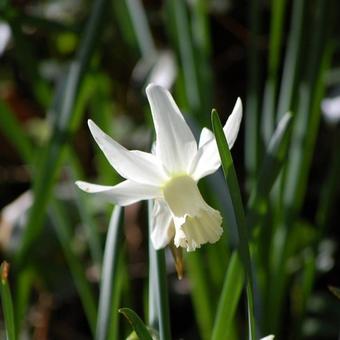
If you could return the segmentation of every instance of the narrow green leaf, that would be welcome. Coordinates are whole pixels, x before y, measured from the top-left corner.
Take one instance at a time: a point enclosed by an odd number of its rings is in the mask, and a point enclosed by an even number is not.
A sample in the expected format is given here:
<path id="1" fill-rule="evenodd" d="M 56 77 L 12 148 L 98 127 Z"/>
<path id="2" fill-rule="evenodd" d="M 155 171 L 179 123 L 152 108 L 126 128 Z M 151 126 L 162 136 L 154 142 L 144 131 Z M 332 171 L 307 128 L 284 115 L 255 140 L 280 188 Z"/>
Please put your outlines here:
<path id="1" fill-rule="evenodd" d="M 250 339 L 254 340 L 256 335 L 255 330 L 254 308 L 253 279 L 250 254 L 248 244 L 248 236 L 243 205 L 239 186 L 232 158 L 224 132 L 217 111 L 213 109 L 212 114 L 212 121 L 213 131 L 214 131 L 225 179 L 230 191 L 238 229 L 239 243 L 239 254 L 245 270 L 246 276 L 246 287 L 248 307 L 248 318 L 249 326 L 248 330 Z"/>
<path id="2" fill-rule="evenodd" d="M 292 116 L 290 113 L 286 113 L 282 118 L 269 142 L 269 144 L 265 154 L 263 163 L 257 180 L 249 200 L 248 205 L 247 225 L 251 228 L 257 224 L 256 219 L 265 214 L 267 209 L 268 197 L 273 186 L 282 168 L 287 152 L 288 144 L 292 122 Z"/>
<path id="3" fill-rule="evenodd" d="M 149 324 L 159 331 L 160 340 L 171 340 L 168 293 L 167 286 L 167 281 L 165 259 L 164 249 L 156 250 L 153 247 L 150 236 L 152 231 L 152 212 L 153 206 L 151 201 L 148 202 L 149 226 Z"/>
<path id="4" fill-rule="evenodd" d="M 35 175 L 35 181 L 33 186 L 35 199 L 29 215 L 27 225 L 24 231 L 22 242 L 20 249 L 16 255 L 16 260 L 20 261 L 24 259 L 32 243 L 41 231 L 48 202 L 52 193 L 52 189 L 56 178 L 61 166 L 65 147 L 69 136 L 75 128 L 75 122 L 79 122 L 79 117 L 75 116 L 74 108 L 80 86 L 94 50 L 94 46 L 98 39 L 99 31 L 106 8 L 107 0 L 98 0 L 93 3 L 93 7 L 83 35 L 75 61 L 72 62 L 63 85 L 62 90 L 58 93 L 55 101 L 51 111 L 54 112 L 56 117 L 54 129 L 50 140 L 42 156 L 39 172 Z"/>
<path id="5" fill-rule="evenodd" d="M 93 335 L 95 334 L 95 324 L 97 317 L 96 305 L 94 295 L 90 285 L 85 275 L 85 269 L 79 258 L 74 253 L 70 245 L 72 244 L 71 227 L 64 208 L 61 203 L 54 199 L 52 199 L 50 209 L 52 220 L 55 224 L 55 229 L 67 261 L 72 276 L 77 289 L 89 324 Z"/>
<path id="6" fill-rule="evenodd" d="M 199 252 L 195 252 L 186 255 L 186 264 L 188 268 L 188 274 L 190 278 L 191 286 L 191 293 L 197 321 L 203 339 L 210 339 L 212 334 L 214 310 L 212 302 L 211 286 L 210 286 L 206 276 L 206 270 L 203 264 L 205 260 L 204 256 Z"/>
<path id="7" fill-rule="evenodd" d="M 303 60 L 301 53 L 303 49 L 302 38 L 303 40 L 303 30 L 305 21 L 308 16 L 306 12 L 307 11 L 306 0 L 294 0 L 293 5 L 291 17 L 290 31 L 284 61 L 284 65 L 281 84 L 279 94 L 277 116 L 278 121 L 287 111 L 293 110 L 293 103 L 294 95 L 296 95 L 297 84 L 297 80 L 299 72 L 299 68 Z"/>
<path id="8" fill-rule="evenodd" d="M 32 155 L 32 150 L 30 142 L 27 136 L 20 125 L 14 114 L 3 101 L 0 100 L 0 128 L 3 133 L 17 150 L 22 159 L 26 161 L 30 159 Z"/>
<path id="9" fill-rule="evenodd" d="M 149 26 L 147 20 L 146 14 L 141 0 L 126 0 L 126 4 L 129 12 L 134 30 L 142 57 L 146 60 L 151 59 L 155 57 L 157 53 L 155 46 Z"/>
<path id="10" fill-rule="evenodd" d="M 82 191 L 75 187 L 74 186 L 75 194 L 75 200 L 80 214 L 81 220 L 85 230 L 88 243 L 93 263 L 98 266 L 101 266 L 102 260 L 102 251 L 101 244 L 98 232 L 98 228 L 97 224 L 91 214 L 89 207 L 88 196 Z M 67 159 L 70 165 L 71 181 L 73 183 L 80 178 L 84 178 L 84 175 L 78 160 L 74 151 L 71 147 L 67 150 L 69 151 Z"/>
<path id="11" fill-rule="evenodd" d="M 14 308 L 15 318 L 16 332 L 18 335 L 21 328 L 22 324 L 25 319 L 26 314 L 30 300 L 30 296 L 33 283 L 36 276 L 34 271 L 31 267 L 27 267 L 17 272 L 15 286 L 13 291 L 15 292 L 14 301 Z"/>
<path id="12" fill-rule="evenodd" d="M 145 325 L 138 315 L 132 310 L 128 308 L 121 308 L 120 307 L 119 312 L 123 314 L 127 319 L 136 333 L 136 334 L 140 340 L 152 340 L 152 337 L 147 329 Z"/>
<path id="13" fill-rule="evenodd" d="M 179 54 L 184 76 L 184 81 L 185 91 L 189 106 L 192 113 L 196 114 L 200 112 L 201 102 L 199 90 L 199 81 L 196 66 L 191 34 L 186 5 L 184 1 L 173 1 L 167 0 L 167 7 L 174 26 L 170 27 L 169 29 L 173 30 L 173 36 L 175 40 Z"/>
<path id="14" fill-rule="evenodd" d="M 120 240 L 123 222 L 123 215 L 122 210 L 118 205 L 114 209 L 111 217 L 107 235 L 104 253 L 103 265 L 101 278 L 99 302 L 96 332 L 96 340 L 107 340 L 111 325 L 116 314 L 112 307 L 113 298 L 118 287 L 118 260 L 121 247 L 120 246 L 121 238 Z"/>
<path id="15" fill-rule="evenodd" d="M 258 0 L 252 0 L 248 7 L 248 18 L 250 30 L 250 37 L 249 44 L 247 47 L 247 73 L 248 81 L 247 96 L 245 112 L 245 165 L 247 173 L 247 188 L 252 187 L 252 183 L 255 177 L 257 170 L 260 152 L 259 132 L 260 124 L 260 111 L 259 113 L 260 103 L 259 101 L 260 97 L 259 91 L 260 87 L 260 78 L 261 64 L 259 44 L 258 42 L 261 29 L 261 24 L 262 20 L 260 1 Z"/>
<path id="16" fill-rule="evenodd" d="M 225 277 L 224 283 L 220 297 L 218 307 L 216 314 L 213 331 L 211 339 L 214 340 L 219 340 L 224 338 L 228 338 L 231 333 L 233 329 L 233 322 L 238 304 L 240 299 L 242 290 L 244 283 L 244 271 L 238 254 L 234 251 L 229 262 L 228 268 Z"/>
<path id="17" fill-rule="evenodd" d="M 1 295 L 2 307 L 4 318 L 6 331 L 6 335 L 8 340 L 16 340 L 16 332 L 14 319 L 14 315 L 12 299 L 11 293 L 8 282 L 9 268 L 9 264 L 5 261 L 3 261 L 0 268 L 0 273 L 1 287 L 0 291 Z"/>
<path id="18" fill-rule="evenodd" d="M 279 64 L 280 60 L 282 40 L 282 35 L 284 31 L 283 26 L 286 6 L 286 0 L 276 0 L 271 2 L 272 6 L 271 21 L 269 54 L 268 71 L 268 75 L 265 87 L 264 99 L 263 106 L 262 127 L 263 136 L 266 144 L 270 140 L 275 126 L 276 106 Z"/>

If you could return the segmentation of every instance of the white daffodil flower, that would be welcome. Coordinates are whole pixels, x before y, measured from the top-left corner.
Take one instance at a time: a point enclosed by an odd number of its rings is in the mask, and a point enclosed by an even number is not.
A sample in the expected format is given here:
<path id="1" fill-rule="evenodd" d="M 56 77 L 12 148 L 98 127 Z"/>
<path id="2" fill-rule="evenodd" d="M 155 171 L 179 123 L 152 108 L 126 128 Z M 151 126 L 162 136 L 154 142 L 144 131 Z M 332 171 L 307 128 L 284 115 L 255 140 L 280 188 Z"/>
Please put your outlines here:
<path id="1" fill-rule="evenodd" d="M 149 101 L 156 133 L 156 140 L 153 154 L 135 150 L 129 151 L 105 134 L 93 121 L 89 120 L 88 124 L 92 135 L 112 166 L 126 180 L 114 186 L 104 186 L 78 181 L 76 183 L 80 189 L 90 193 L 95 193 L 120 206 L 126 206 L 141 200 L 154 199 L 153 224 L 151 238 L 155 249 L 161 249 L 167 245 L 173 240 L 176 247 L 182 247 L 192 251 L 204 244 L 218 241 L 223 231 L 221 214 L 206 203 L 200 193 L 197 184 L 200 179 L 215 172 L 220 166 L 220 158 L 213 133 L 205 127 L 201 133 L 198 145 L 190 129 L 170 93 L 158 85 L 151 84 L 145 89 Z M 230 148 L 233 146 L 237 136 L 242 116 L 242 107 L 241 100 L 237 99 L 234 109 L 223 128 Z"/>

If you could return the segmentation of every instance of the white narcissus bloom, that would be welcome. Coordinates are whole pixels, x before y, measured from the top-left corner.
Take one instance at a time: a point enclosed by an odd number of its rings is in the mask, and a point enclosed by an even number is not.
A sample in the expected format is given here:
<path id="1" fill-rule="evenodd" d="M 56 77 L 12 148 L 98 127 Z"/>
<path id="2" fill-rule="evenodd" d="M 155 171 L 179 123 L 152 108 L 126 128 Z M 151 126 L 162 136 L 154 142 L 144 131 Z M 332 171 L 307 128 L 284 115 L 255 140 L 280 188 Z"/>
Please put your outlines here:
<path id="1" fill-rule="evenodd" d="M 273 340 L 274 339 L 274 335 L 269 335 L 265 337 L 260 339 L 261 340 Z"/>
<path id="2" fill-rule="evenodd" d="M 126 180 L 114 186 L 104 186 L 78 181 L 76 183 L 80 189 L 90 193 L 95 193 L 104 197 L 110 201 L 121 206 L 126 206 L 141 200 L 154 199 L 153 220 L 153 225 L 151 237 L 155 249 L 161 249 L 167 245 L 173 240 L 176 247 L 182 247 L 192 251 L 204 244 L 218 241 L 223 231 L 221 214 L 205 202 L 198 188 L 197 183 L 200 179 L 215 172 L 220 166 L 220 159 L 214 135 L 209 129 L 204 128 L 201 133 L 198 146 L 191 131 L 170 93 L 160 86 L 151 84 L 147 87 L 146 92 L 150 105 L 156 133 L 155 147 L 153 154 L 135 150 L 129 151 L 108 136 L 93 122 L 89 119 L 88 124 L 92 135 L 112 166 Z M 230 148 L 234 143 L 238 133 L 242 115 L 242 107 L 241 100 L 237 99 L 234 109 L 223 128 Z"/>

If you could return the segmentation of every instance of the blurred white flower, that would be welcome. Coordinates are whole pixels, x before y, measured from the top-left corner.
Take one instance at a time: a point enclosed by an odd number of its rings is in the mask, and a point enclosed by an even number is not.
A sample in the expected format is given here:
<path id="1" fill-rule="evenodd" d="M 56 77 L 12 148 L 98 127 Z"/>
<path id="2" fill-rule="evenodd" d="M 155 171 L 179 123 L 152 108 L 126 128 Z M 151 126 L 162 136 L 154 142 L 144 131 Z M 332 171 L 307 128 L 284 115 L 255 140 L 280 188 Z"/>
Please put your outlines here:
<path id="1" fill-rule="evenodd" d="M 132 75 L 132 79 L 137 83 L 146 85 L 152 83 L 163 87 L 170 90 L 174 83 L 176 79 L 177 75 L 177 67 L 175 57 L 172 51 L 168 50 L 162 50 L 157 52 L 154 57 L 145 59 L 145 58 L 140 59 L 136 65 L 133 71 Z"/>
<path id="2" fill-rule="evenodd" d="M 332 97 L 323 99 L 321 103 L 321 106 L 324 117 L 326 121 L 330 124 L 335 124 L 339 122 L 340 120 L 340 96 L 335 96 L 337 97 Z"/>
<path id="3" fill-rule="evenodd" d="M 170 51 L 163 51 L 160 52 L 156 63 L 153 67 L 148 78 L 147 84 L 152 83 L 162 86 L 167 89 L 171 89 L 172 86 L 176 78 L 177 74 L 177 68 L 174 54 Z"/>
<path id="4" fill-rule="evenodd" d="M 0 21 L 0 56 L 2 55 L 6 48 L 10 40 L 11 36 L 11 32 L 10 27 L 6 22 L 2 21 Z"/>
<path id="5" fill-rule="evenodd" d="M 192 251 L 204 244 L 218 241 L 223 231 L 221 227 L 222 219 L 220 212 L 209 206 L 204 200 L 198 188 L 197 183 L 200 179 L 215 172 L 220 166 L 220 159 L 213 133 L 205 127 L 201 133 L 198 146 L 191 131 L 170 93 L 158 85 L 152 84 L 147 87 L 146 92 L 150 105 L 156 132 L 156 140 L 153 154 L 135 150 L 129 151 L 106 135 L 95 123 L 89 120 L 88 124 L 91 132 L 96 141 L 110 163 L 122 177 L 127 179 L 115 186 L 103 186 L 80 181 L 76 182 L 79 188 L 90 193 L 95 193 L 121 206 L 125 206 L 141 200 L 155 199 L 153 214 L 153 229 L 151 237 L 155 249 L 163 248 L 173 240 L 176 247 L 182 247 Z M 233 145 L 237 136 L 242 116 L 242 107 L 241 100 L 237 99 L 235 106 L 224 127 L 224 130 L 230 149 Z"/>
<path id="6" fill-rule="evenodd" d="M 274 335 L 269 335 L 265 337 L 260 339 L 261 340 L 273 340 L 274 339 Z"/>

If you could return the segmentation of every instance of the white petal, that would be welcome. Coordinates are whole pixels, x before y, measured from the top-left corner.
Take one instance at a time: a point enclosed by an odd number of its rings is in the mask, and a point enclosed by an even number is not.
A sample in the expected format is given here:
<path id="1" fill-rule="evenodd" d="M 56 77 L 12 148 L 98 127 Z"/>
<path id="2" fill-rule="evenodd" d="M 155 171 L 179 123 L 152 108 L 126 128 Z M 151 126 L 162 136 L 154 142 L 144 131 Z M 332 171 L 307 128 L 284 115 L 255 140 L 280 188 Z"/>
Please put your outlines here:
<path id="1" fill-rule="evenodd" d="M 231 114 L 228 118 L 226 123 L 223 129 L 228 143 L 229 149 L 231 149 L 237 137 L 239 131 L 240 125 L 242 118 L 242 103 L 240 98 L 237 98 L 237 100 L 233 110 Z"/>
<path id="2" fill-rule="evenodd" d="M 167 50 L 160 53 L 158 57 L 157 61 L 149 75 L 147 83 L 154 83 L 163 87 L 167 89 L 171 88 L 176 78 L 177 73 L 177 69 L 175 57 L 172 51 Z"/>
<path id="3" fill-rule="evenodd" d="M 260 339 L 261 340 L 273 340 L 274 339 L 274 335 L 269 335 L 265 337 Z"/>
<path id="4" fill-rule="evenodd" d="M 221 163 L 216 143 L 215 137 L 204 144 L 198 151 L 189 168 L 189 172 L 193 178 L 197 181 L 202 178 L 206 176 L 215 172 L 220 167 Z"/>
<path id="5" fill-rule="evenodd" d="M 133 181 L 145 184 L 156 185 L 163 183 L 166 179 L 166 175 L 162 167 L 156 157 L 149 153 L 134 150 L 130 151 L 125 148 L 115 141 L 101 130 L 93 121 L 89 120 L 88 123 L 91 133 L 99 146 L 114 169 L 124 178 L 133 180 Z"/>
<path id="6" fill-rule="evenodd" d="M 209 129 L 205 127 L 204 127 L 201 132 L 199 142 L 199 148 L 200 148 L 206 143 L 210 140 L 214 138 L 214 136 L 213 132 Z"/>
<path id="7" fill-rule="evenodd" d="M 175 229 L 175 233 L 174 244 L 178 247 L 184 247 L 188 251 L 192 251 L 204 244 L 208 242 L 213 243 L 218 241 L 223 231 L 221 227 L 222 219 L 221 214 L 216 210 L 210 207 L 204 200 L 200 193 L 196 182 L 189 175 L 182 175 L 172 179 L 163 187 L 163 195 L 171 213 L 174 221 Z"/>
<path id="8" fill-rule="evenodd" d="M 193 160 L 189 169 L 189 172 L 196 181 L 206 176 L 215 172 L 219 168 L 220 164 L 220 157 L 218 151 L 216 142 L 214 137 L 210 138 L 213 132 L 207 129 L 204 133 L 204 139 L 206 140 L 205 144 L 200 142 L 200 147 L 194 159 Z M 240 98 L 238 98 L 231 114 L 228 118 L 226 123 L 223 128 L 228 144 L 229 148 L 231 149 L 237 137 L 242 117 L 242 104 Z M 203 133 L 204 128 L 202 131 L 201 138 Z M 212 133 L 210 135 L 208 131 Z"/>
<path id="9" fill-rule="evenodd" d="M 156 156 L 161 159 L 163 166 L 167 169 L 169 173 L 173 173 L 187 171 L 190 164 L 197 151 L 197 143 L 189 127 L 185 121 L 182 115 L 170 93 L 161 87 L 150 83 L 146 89 L 146 93 L 150 104 L 152 114 L 156 132 Z"/>
<path id="10" fill-rule="evenodd" d="M 77 181 L 76 185 L 82 190 L 89 193 L 93 193 L 113 203 L 117 204 L 121 206 L 126 206 L 139 201 L 142 200 L 157 198 L 161 195 L 160 190 L 158 187 L 138 183 L 128 180 L 126 180 L 114 186 L 106 186 L 94 184 L 89 183 L 81 181 Z"/>
<path id="11" fill-rule="evenodd" d="M 154 247 L 157 250 L 163 248 L 173 239 L 175 231 L 174 225 L 172 219 L 171 213 L 164 200 L 155 200 L 153 211 L 152 216 L 153 214 L 153 226 L 151 235 L 151 239 Z"/>

